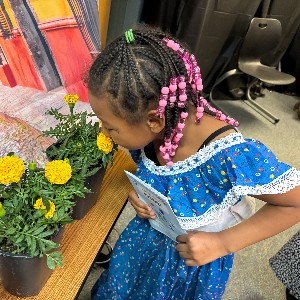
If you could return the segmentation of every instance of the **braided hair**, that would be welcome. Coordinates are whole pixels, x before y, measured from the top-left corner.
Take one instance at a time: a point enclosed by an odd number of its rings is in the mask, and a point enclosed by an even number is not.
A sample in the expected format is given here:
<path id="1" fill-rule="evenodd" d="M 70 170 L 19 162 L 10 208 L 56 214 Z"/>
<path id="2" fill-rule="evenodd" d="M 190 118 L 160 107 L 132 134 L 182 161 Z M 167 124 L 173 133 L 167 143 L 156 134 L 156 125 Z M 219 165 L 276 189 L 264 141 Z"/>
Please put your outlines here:
<path id="1" fill-rule="evenodd" d="M 103 50 L 93 63 L 90 69 L 87 83 L 90 92 L 99 99 L 101 95 L 106 94 L 111 108 L 115 115 L 124 119 L 129 123 L 136 124 L 142 120 L 146 111 L 159 107 L 162 95 L 163 87 L 168 87 L 171 80 L 178 78 L 187 83 L 182 90 L 187 101 L 188 105 L 180 103 L 180 95 L 174 92 L 173 103 L 164 100 L 164 106 L 162 111 L 165 117 L 166 122 L 164 135 L 166 140 L 169 145 L 179 123 L 185 123 L 181 113 L 184 113 L 186 118 L 190 103 L 198 109 L 201 105 L 201 116 L 197 118 L 198 123 L 203 113 L 203 111 L 212 115 L 217 115 L 222 116 L 220 112 L 210 107 L 207 102 L 203 105 L 202 101 L 203 97 L 198 96 L 202 89 L 196 91 L 195 84 L 191 84 L 191 73 L 189 73 L 187 64 L 182 57 L 186 54 L 190 57 L 186 49 L 180 48 L 182 52 L 181 56 L 168 44 L 162 40 L 173 42 L 179 47 L 179 42 L 173 37 L 165 33 L 147 26 L 140 26 L 131 32 L 133 39 L 130 43 L 125 35 L 118 37 Z M 199 70 L 197 75 L 200 76 L 200 70 L 194 58 L 190 61 L 191 69 L 194 63 Z M 178 135 L 182 136 L 182 129 Z M 181 137 L 178 137 L 177 146 Z"/>
<path id="2" fill-rule="evenodd" d="M 130 123 L 138 123 L 144 111 L 149 108 L 156 108 L 158 104 L 160 92 L 163 86 L 168 86 L 170 78 L 181 75 L 185 75 L 188 81 L 187 71 L 183 62 L 174 51 L 161 43 L 162 39 L 167 36 L 165 33 L 146 28 L 134 30 L 134 35 L 135 41 L 129 44 L 126 41 L 125 36 L 119 37 L 106 47 L 96 59 L 89 71 L 88 88 L 93 95 L 98 96 L 104 93 L 110 94 L 110 104 L 115 114 L 120 117 L 124 117 Z M 166 108 L 166 116 L 167 126 L 166 131 L 170 131 L 170 126 L 175 125 L 178 118 L 179 111 L 174 111 L 169 107 Z M 190 89 L 188 92 L 188 98 L 196 100 Z"/>

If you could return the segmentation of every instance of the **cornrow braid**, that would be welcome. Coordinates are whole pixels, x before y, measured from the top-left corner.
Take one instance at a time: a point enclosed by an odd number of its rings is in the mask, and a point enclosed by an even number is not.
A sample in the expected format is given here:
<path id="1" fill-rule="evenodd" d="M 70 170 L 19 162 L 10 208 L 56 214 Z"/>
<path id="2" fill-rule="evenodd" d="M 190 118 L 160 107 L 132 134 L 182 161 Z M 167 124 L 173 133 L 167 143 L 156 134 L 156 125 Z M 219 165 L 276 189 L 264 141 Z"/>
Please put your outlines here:
<path id="1" fill-rule="evenodd" d="M 128 31 L 125 35 L 116 39 L 102 51 L 93 63 L 89 71 L 88 86 L 90 93 L 99 98 L 105 94 L 115 115 L 126 119 L 129 123 L 138 124 L 148 109 L 157 109 L 157 116 L 165 116 L 166 123 L 164 135 L 164 143 L 159 149 L 167 165 L 173 165 L 171 158 L 175 153 L 182 135 L 188 113 L 188 107 L 187 103 L 191 103 L 197 109 L 195 121 L 199 123 L 204 112 L 214 115 L 216 118 L 237 126 L 236 121 L 224 115 L 209 105 L 202 95 L 202 83 L 200 69 L 194 56 L 181 46 L 177 40 L 160 31 L 152 29 L 146 26 L 140 26 L 136 29 Z"/>

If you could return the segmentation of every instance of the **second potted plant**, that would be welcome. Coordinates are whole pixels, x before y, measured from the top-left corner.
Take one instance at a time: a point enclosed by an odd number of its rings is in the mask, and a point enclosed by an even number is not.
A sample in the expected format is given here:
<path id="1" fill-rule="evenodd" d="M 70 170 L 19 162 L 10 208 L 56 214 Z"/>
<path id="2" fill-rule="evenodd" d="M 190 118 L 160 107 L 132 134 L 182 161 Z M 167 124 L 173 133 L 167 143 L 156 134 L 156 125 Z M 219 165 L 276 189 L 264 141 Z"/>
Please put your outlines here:
<path id="1" fill-rule="evenodd" d="M 82 219 L 95 203 L 98 196 L 99 188 L 105 172 L 105 168 L 113 162 L 113 156 L 117 150 L 117 146 L 110 138 L 105 136 L 100 130 L 100 123 L 93 121 L 94 114 L 85 111 L 74 113 L 74 107 L 79 99 L 77 95 L 68 94 L 64 97 L 64 101 L 69 105 L 69 114 L 62 114 L 56 109 L 50 109 L 47 114 L 54 117 L 58 122 L 54 127 L 44 131 L 44 134 L 56 139 L 56 143 L 49 147 L 46 151 L 47 156 L 51 159 L 68 159 L 72 167 L 73 172 L 76 173 L 82 184 L 87 188 L 86 192 L 79 195 L 74 199 L 75 204 L 72 217 L 75 219 Z"/>

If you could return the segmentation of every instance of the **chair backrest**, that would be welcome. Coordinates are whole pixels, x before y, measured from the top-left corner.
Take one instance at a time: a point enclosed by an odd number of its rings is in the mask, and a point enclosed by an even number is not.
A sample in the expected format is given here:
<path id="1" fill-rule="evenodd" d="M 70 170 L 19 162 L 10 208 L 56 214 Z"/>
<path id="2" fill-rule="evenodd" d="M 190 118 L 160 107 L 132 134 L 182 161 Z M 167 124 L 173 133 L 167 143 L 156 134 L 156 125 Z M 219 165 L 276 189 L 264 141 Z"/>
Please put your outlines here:
<path id="1" fill-rule="evenodd" d="M 268 55 L 272 55 L 272 51 L 278 46 L 281 38 L 281 24 L 279 20 L 270 18 L 253 18 L 251 22 L 247 33 L 245 37 L 239 53 L 238 64 L 238 68 L 244 73 L 259 79 L 264 82 L 272 84 L 289 84 L 295 81 L 295 77 L 291 75 L 278 71 L 274 66 L 267 66 L 261 60 Z"/>
<path id="2" fill-rule="evenodd" d="M 252 18 L 248 31 L 245 37 L 239 53 L 239 65 L 248 64 L 261 64 L 261 58 L 271 52 L 279 43 L 281 35 L 281 25 L 280 21 L 276 19 L 266 18 Z"/>

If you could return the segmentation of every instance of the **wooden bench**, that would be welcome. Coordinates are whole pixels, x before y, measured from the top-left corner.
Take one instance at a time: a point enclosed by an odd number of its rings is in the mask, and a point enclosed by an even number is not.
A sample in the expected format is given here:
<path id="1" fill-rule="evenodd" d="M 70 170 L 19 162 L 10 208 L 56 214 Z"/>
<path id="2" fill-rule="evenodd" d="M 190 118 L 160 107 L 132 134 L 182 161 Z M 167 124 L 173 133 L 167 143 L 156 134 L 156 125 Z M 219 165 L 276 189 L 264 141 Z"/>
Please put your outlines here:
<path id="1" fill-rule="evenodd" d="M 52 274 L 39 294 L 33 297 L 21 298 L 12 295 L 5 291 L 0 283 L 0 299 L 11 300 L 21 299 L 50 300 L 71 300 L 76 299 L 88 275 L 97 254 L 104 244 L 120 214 L 125 206 L 128 194 L 132 187 L 123 171 L 126 170 L 135 173 L 135 165 L 129 156 L 124 151 L 119 150 L 115 157 L 115 161 L 113 166 L 107 170 L 102 183 L 99 198 L 96 204 L 82 220 L 75 221 L 71 224 L 66 225 L 61 247 L 64 259 L 64 267 L 56 269 Z"/>

